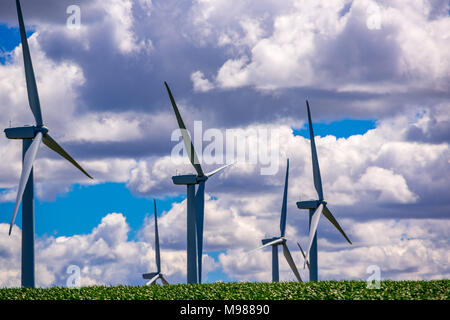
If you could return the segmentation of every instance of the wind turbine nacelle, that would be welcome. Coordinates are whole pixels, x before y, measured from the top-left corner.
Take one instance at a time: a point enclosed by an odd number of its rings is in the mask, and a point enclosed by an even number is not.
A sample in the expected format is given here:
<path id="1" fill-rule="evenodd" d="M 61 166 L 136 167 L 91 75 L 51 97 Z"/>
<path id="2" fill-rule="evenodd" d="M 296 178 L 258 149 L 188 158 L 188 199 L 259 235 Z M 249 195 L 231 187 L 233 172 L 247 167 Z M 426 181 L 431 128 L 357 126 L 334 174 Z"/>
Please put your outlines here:
<path id="1" fill-rule="evenodd" d="M 314 200 L 310 201 L 301 201 L 296 203 L 298 208 L 301 209 L 316 209 L 322 202 L 317 200 Z"/>
<path id="2" fill-rule="evenodd" d="M 8 128 L 4 130 L 4 131 L 8 139 L 32 139 L 34 138 L 36 134 L 35 127 L 31 126 L 25 126 L 23 127 Z"/>
<path id="3" fill-rule="evenodd" d="M 274 238 L 263 239 L 261 240 L 262 244 L 263 245 L 264 245 L 270 242 L 274 241 L 278 239 L 278 237 L 272 237 Z"/>
<path id="4" fill-rule="evenodd" d="M 197 184 L 198 182 L 197 176 L 195 175 L 181 175 L 177 176 L 173 176 L 172 179 L 174 184 L 179 185 L 184 185 Z"/>
<path id="5" fill-rule="evenodd" d="M 153 278 L 160 273 L 156 272 L 153 272 L 155 273 L 147 273 L 142 275 L 144 279 L 145 279 L 149 280 Z"/>
<path id="6" fill-rule="evenodd" d="M 44 126 L 37 127 L 35 126 L 23 126 L 25 127 L 6 128 L 4 131 L 8 139 L 33 139 L 36 135 L 38 132 L 42 132 L 44 134 L 48 132 L 48 129 Z"/>
<path id="7" fill-rule="evenodd" d="M 284 240 L 283 238 L 279 237 L 274 237 L 272 238 L 263 239 L 261 240 L 262 244 L 263 245 L 264 245 L 270 242 L 272 242 L 279 239 L 283 239 Z"/>

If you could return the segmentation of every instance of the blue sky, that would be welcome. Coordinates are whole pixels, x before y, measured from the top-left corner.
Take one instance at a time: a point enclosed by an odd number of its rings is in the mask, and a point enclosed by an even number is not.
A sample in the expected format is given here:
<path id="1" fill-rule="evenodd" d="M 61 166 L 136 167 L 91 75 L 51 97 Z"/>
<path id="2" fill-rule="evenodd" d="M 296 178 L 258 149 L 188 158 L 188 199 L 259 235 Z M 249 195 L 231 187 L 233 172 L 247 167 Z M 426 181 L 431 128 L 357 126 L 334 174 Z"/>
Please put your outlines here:
<path id="1" fill-rule="evenodd" d="M 146 216 L 153 215 L 153 199 L 134 196 L 124 183 L 103 183 L 96 185 L 88 186 L 74 185 L 71 191 L 58 196 L 52 201 L 37 200 L 35 204 L 36 224 L 36 234 L 39 236 L 72 236 L 75 234 L 81 234 L 88 233 L 100 223 L 102 217 L 111 212 L 119 212 L 124 213 L 130 226 L 133 231 L 130 235 L 130 240 L 135 239 L 136 233 L 142 225 Z M 181 194 L 179 196 L 157 201 L 158 211 L 158 215 L 170 209 L 172 202 L 183 200 L 186 197 Z M 13 203 L 1 203 L 0 205 L 2 212 L 12 212 L 14 205 Z M 2 215 L 2 219 L 0 222 L 9 223 L 8 215 Z M 21 213 L 19 212 L 17 223 L 20 228 L 21 225 Z"/>
<path id="2" fill-rule="evenodd" d="M 19 29 L 14 27 L 9 26 L 6 24 L 0 24 L 0 32 L 1 36 L 0 43 L 0 63 L 4 64 L 6 59 L 5 54 L 15 49 L 20 42 L 20 36 Z M 27 30 L 27 38 L 33 34 L 33 30 Z"/>
<path id="3" fill-rule="evenodd" d="M 120 0 L 113 5 L 100 1 L 81 0 L 81 30 L 66 28 L 68 1 L 23 1 L 23 9 L 45 122 L 58 142 L 95 177 L 95 185 L 43 146 L 39 152 L 36 167 L 36 231 L 38 251 L 41 287 L 66 283 L 64 269 L 70 262 L 84 266 L 86 283 L 142 284 L 139 273 L 153 267 L 153 198 L 157 198 L 162 252 L 170 282 L 185 282 L 183 255 L 185 242 L 185 187 L 173 185 L 170 176 L 193 168 L 170 161 L 171 150 L 176 144 L 170 137 L 177 124 L 162 82 L 168 81 L 188 128 L 201 119 L 204 129 L 277 129 L 282 142 L 276 150 L 280 170 L 269 176 L 261 174 L 262 163 L 235 165 L 208 182 L 205 225 L 206 281 L 269 280 L 268 251 L 249 256 L 242 254 L 258 245 L 261 237 L 273 235 L 278 226 L 285 158 L 291 158 L 288 234 L 291 251 L 295 240 L 307 245 L 306 216 L 296 214 L 295 200 L 315 197 L 312 181 L 305 99 L 310 101 L 325 193 L 334 214 L 355 244 L 349 248 L 339 234 L 326 222 L 319 223 L 321 279 L 362 279 L 367 265 L 380 264 L 384 278 L 421 279 L 449 277 L 449 269 L 429 257 L 448 257 L 448 244 L 435 240 L 447 238 L 450 204 L 447 199 L 448 187 L 450 126 L 449 111 L 448 42 L 438 35 L 450 31 L 449 1 L 423 1 L 423 7 L 396 2 L 384 5 L 376 1 L 337 1 L 323 7 L 315 1 L 284 3 L 266 0 L 258 4 L 220 1 L 183 3 L 175 1 Z M 32 122 L 26 99 L 22 57 L 12 52 L 20 43 L 14 3 L 2 2 L 0 9 L 0 79 L 0 100 L 3 109 L 0 125 Z M 8 228 L 20 171 L 20 141 L 3 141 L 0 145 L 0 242 L 0 271 L 4 274 L 14 273 L 20 263 L 20 249 L 16 236 L 6 237 L 1 230 Z M 18 275 L 4 279 L 0 276 L 0 285 L 16 286 Z M 281 263 L 281 278 L 288 281 L 292 276 L 287 266 Z M 220 164 L 204 164 L 207 172 Z M 301 256 L 295 250 L 294 259 L 301 265 Z M 416 50 L 418 42 L 429 50 Z M 19 211 L 16 228 L 21 228 Z"/>
<path id="4" fill-rule="evenodd" d="M 314 134 L 317 136 L 321 136 L 332 135 L 338 138 L 347 138 L 353 135 L 364 134 L 369 130 L 376 128 L 376 121 L 372 120 L 356 120 L 346 119 L 344 120 L 333 121 L 328 123 L 321 123 L 321 122 L 313 124 Z M 293 129 L 293 134 L 302 136 L 309 139 L 309 130 L 306 124 L 303 128 L 299 129 Z"/>

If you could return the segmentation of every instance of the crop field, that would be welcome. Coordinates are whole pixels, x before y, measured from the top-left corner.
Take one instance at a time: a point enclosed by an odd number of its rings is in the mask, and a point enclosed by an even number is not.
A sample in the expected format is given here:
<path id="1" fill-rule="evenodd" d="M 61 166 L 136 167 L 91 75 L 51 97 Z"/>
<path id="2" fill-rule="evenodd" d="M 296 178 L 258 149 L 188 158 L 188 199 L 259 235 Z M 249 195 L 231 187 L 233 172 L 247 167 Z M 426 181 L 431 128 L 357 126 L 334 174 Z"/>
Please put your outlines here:
<path id="1" fill-rule="evenodd" d="M 450 300 L 450 280 L 438 280 L 434 281 L 382 281 L 379 289 L 368 289 L 365 281 L 326 281 L 303 283 L 291 282 L 269 283 L 254 283 L 246 282 L 199 284 L 178 284 L 166 286 L 155 285 L 151 286 L 98 286 L 75 288 L 68 288 L 56 287 L 41 289 L 4 288 L 0 290 L 0 300 Z"/>

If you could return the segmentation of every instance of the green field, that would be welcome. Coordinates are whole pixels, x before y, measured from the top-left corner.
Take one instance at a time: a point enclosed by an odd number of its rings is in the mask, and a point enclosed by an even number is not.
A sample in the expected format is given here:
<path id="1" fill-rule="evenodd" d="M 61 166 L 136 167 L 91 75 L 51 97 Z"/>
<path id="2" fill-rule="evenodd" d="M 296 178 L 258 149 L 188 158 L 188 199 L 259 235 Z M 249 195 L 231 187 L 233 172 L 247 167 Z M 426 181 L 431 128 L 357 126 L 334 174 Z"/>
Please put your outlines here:
<path id="1" fill-rule="evenodd" d="M 444 300 L 450 300 L 450 280 L 438 280 L 434 281 L 381 281 L 381 289 L 368 289 L 365 281 L 327 281 L 304 283 L 289 282 L 273 283 L 221 283 L 186 285 L 188 284 L 180 284 L 165 286 L 103 286 L 83 287 L 79 289 L 74 289 L 55 287 L 44 289 L 34 289 L 8 288 L 0 289 L 0 300 L 20 300 L 24 299 L 37 300 L 166 300 L 310 300 Z"/>

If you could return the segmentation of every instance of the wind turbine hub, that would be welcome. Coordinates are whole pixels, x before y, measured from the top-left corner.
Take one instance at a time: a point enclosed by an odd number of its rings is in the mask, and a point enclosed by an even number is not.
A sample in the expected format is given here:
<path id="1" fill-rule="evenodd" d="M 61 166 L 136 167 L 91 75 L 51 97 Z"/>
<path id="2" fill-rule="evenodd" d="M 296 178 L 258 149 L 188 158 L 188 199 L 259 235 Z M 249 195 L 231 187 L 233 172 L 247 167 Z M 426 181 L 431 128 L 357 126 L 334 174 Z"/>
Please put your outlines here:
<path id="1" fill-rule="evenodd" d="M 208 177 L 205 175 L 201 176 L 197 176 L 197 181 L 198 183 L 208 180 Z"/>
<path id="2" fill-rule="evenodd" d="M 40 126 L 38 126 L 34 127 L 35 134 L 38 134 L 36 133 L 41 132 L 44 136 L 49 130 L 46 126 L 42 125 Z"/>

